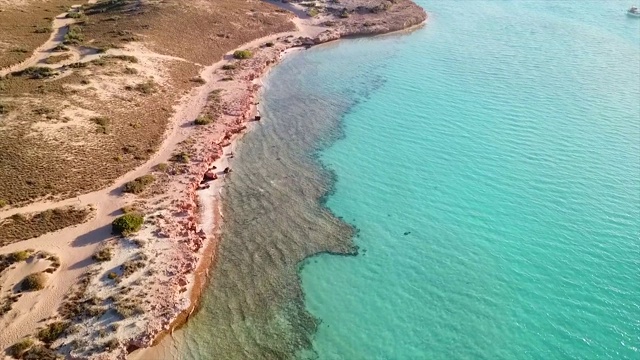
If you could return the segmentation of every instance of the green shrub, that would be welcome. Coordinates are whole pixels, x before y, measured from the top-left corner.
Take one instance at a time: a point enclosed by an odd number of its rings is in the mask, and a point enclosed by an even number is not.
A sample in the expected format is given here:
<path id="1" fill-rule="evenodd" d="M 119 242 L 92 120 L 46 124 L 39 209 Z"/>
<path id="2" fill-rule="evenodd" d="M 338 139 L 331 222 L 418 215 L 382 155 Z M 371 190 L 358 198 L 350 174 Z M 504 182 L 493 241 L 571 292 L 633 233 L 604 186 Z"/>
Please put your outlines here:
<path id="1" fill-rule="evenodd" d="M 155 177 L 149 174 L 137 178 L 131 181 L 124 184 L 123 188 L 123 192 L 129 193 L 138 194 L 144 191 L 146 187 L 155 181 Z"/>
<path id="2" fill-rule="evenodd" d="M 46 284 L 46 274 L 39 272 L 41 273 L 34 273 L 27 276 L 22 280 L 21 287 L 21 291 L 35 291 L 40 290 L 44 288 Z"/>
<path id="3" fill-rule="evenodd" d="M 63 43 L 66 45 L 76 45 L 82 43 L 84 40 L 84 36 L 82 32 L 82 28 L 78 26 L 70 25 L 66 34 L 65 34 Z"/>
<path id="4" fill-rule="evenodd" d="M 122 206 L 121 211 L 125 214 L 135 212 L 139 211 L 138 210 L 136 206 L 132 205 L 128 205 L 123 207 Z"/>
<path id="5" fill-rule="evenodd" d="M 10 51 L 12 52 L 19 53 L 27 53 L 30 51 L 26 50 L 28 49 L 22 48 L 18 47 L 20 48 L 14 48 Z"/>
<path id="6" fill-rule="evenodd" d="M 0 199 L 0 208 L 2 208 L 8 205 L 8 202 L 6 200 Z M 2 106 L 0 103 L 0 114 L 2 114 Z"/>
<path id="7" fill-rule="evenodd" d="M 251 51 L 247 50 L 237 50 L 233 53 L 233 57 L 236 59 L 248 59 L 252 57 L 253 55 Z"/>
<path id="8" fill-rule="evenodd" d="M 138 63 L 138 59 L 134 56 L 130 55 L 107 55 L 109 56 L 105 56 L 105 58 L 110 59 L 114 59 L 128 62 L 133 63 Z"/>
<path id="9" fill-rule="evenodd" d="M 7 351 L 9 355 L 10 355 L 17 359 L 21 358 L 22 356 L 26 351 L 27 350 L 32 347 L 34 343 L 32 339 L 28 338 L 25 338 L 14 344 L 9 347 Z"/>
<path id="10" fill-rule="evenodd" d="M 311 17 L 316 17 L 319 13 L 319 12 L 318 8 L 314 7 L 311 7 L 307 12 L 307 14 Z"/>
<path id="11" fill-rule="evenodd" d="M 46 67 L 42 67 L 32 66 L 34 67 L 29 67 L 23 70 L 14 72 L 11 74 L 14 76 L 20 77 L 24 76 L 33 79 L 42 79 L 51 77 L 57 74 L 53 69 Z"/>
<path id="12" fill-rule="evenodd" d="M 84 68 L 88 67 L 89 64 L 85 62 L 78 62 L 67 65 L 71 68 Z"/>
<path id="13" fill-rule="evenodd" d="M 160 163 L 155 166 L 155 170 L 162 172 L 166 172 L 168 170 L 169 166 L 167 163 Z"/>
<path id="14" fill-rule="evenodd" d="M 115 219 L 112 223 L 112 229 L 114 233 L 119 234 L 126 235 L 134 233 L 140 230 L 144 221 L 144 216 L 139 213 L 127 213 Z"/>
<path id="15" fill-rule="evenodd" d="M 182 163 L 188 163 L 190 160 L 190 158 L 188 154 L 184 152 L 180 152 L 180 153 L 174 155 L 171 159 L 172 161 Z"/>
<path id="16" fill-rule="evenodd" d="M 202 115 L 200 116 L 194 120 L 194 124 L 197 125 L 207 125 L 213 122 L 213 120 L 210 116 L 206 115 Z"/>
<path id="17" fill-rule="evenodd" d="M 49 324 L 44 328 L 40 329 L 37 334 L 37 338 L 41 341 L 45 343 L 49 344 L 53 342 L 61 336 L 64 331 L 71 325 L 67 322 L 58 321 Z"/>
<path id="18" fill-rule="evenodd" d="M 31 255 L 33 251 L 27 250 L 23 250 L 21 251 L 17 251 L 9 254 L 9 260 L 13 263 L 27 260 Z"/>
<path id="19" fill-rule="evenodd" d="M 111 260 L 113 255 L 112 252 L 111 248 L 105 247 L 100 250 L 93 255 L 92 254 L 92 259 L 98 262 L 103 262 Z"/>
<path id="20" fill-rule="evenodd" d="M 74 11 L 66 14 L 65 18 L 77 19 L 81 18 L 83 15 L 83 14 L 79 12 Z"/>
<path id="21" fill-rule="evenodd" d="M 23 354 L 22 359 L 25 360 L 62 360 L 61 356 L 56 353 L 56 352 L 41 345 L 33 345 L 28 351 Z"/>
<path id="22" fill-rule="evenodd" d="M 115 272 L 111 272 L 106 276 L 110 279 L 112 279 L 112 280 L 117 278 L 118 276 Z"/>
<path id="23" fill-rule="evenodd" d="M 69 49 L 68 47 L 62 44 L 59 44 L 50 50 L 53 52 L 61 52 L 68 51 Z"/>

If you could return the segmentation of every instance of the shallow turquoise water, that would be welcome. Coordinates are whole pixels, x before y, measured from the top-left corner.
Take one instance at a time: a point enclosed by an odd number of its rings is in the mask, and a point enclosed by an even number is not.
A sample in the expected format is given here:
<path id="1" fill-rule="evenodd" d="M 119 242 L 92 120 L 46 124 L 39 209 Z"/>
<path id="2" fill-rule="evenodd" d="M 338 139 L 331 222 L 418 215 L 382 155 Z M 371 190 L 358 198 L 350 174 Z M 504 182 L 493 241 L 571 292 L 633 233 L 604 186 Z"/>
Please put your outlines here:
<path id="1" fill-rule="evenodd" d="M 426 27 L 410 34 L 342 41 L 310 49 L 288 57 L 267 77 L 262 104 L 263 121 L 241 139 L 223 195 L 225 218 L 217 260 L 200 309 L 174 337 L 175 343 L 165 358 L 196 359 L 596 359 L 640 359 L 640 20 L 624 16 L 625 1 L 439 1 L 418 1 L 431 15 Z"/>
<path id="2" fill-rule="evenodd" d="M 428 26 L 410 35 L 357 40 L 314 49 L 285 63 L 285 67 L 306 69 L 305 86 L 326 97 L 339 96 L 354 102 L 342 116 L 342 137 L 320 153 L 320 161 L 335 173 L 338 182 L 326 203 L 330 210 L 359 229 L 356 241 L 361 253 L 354 258 L 322 254 L 304 261 L 300 270 L 307 309 L 321 321 L 313 340 L 313 352 L 321 359 L 640 359 L 640 20 L 625 17 L 626 1 L 418 1 L 431 15 Z M 271 82 L 288 80 L 284 72 L 272 75 Z"/>

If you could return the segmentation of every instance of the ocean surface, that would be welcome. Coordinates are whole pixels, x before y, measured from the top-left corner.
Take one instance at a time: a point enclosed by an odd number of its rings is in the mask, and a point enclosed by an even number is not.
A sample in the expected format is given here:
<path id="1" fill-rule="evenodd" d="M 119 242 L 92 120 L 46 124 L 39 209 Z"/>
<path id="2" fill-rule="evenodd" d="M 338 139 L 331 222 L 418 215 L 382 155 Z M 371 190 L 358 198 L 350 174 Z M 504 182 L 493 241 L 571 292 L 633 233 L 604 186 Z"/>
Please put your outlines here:
<path id="1" fill-rule="evenodd" d="M 261 106 L 264 120 L 240 141 L 224 195 L 225 219 L 219 255 L 200 310 L 176 336 L 173 357 L 190 359 L 640 359 L 640 20 L 625 16 L 628 0 L 487 1 L 417 0 L 431 15 L 425 27 L 411 33 L 342 41 L 292 54 L 267 77 Z"/>

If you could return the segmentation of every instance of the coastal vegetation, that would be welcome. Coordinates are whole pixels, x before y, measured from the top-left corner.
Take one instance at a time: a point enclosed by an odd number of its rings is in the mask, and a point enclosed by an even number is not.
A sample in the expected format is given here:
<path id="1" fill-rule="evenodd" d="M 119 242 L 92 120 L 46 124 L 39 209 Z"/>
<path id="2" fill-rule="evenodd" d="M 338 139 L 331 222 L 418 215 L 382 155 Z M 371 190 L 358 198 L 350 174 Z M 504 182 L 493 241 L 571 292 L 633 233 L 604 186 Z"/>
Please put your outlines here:
<path id="1" fill-rule="evenodd" d="M 137 178 L 124 184 L 123 188 L 123 192 L 128 193 L 139 194 L 143 192 L 147 187 L 155 181 L 155 176 L 148 174 Z"/>
<path id="2" fill-rule="evenodd" d="M 248 59 L 252 57 L 253 55 L 251 51 L 249 50 L 237 50 L 233 53 L 233 57 L 236 59 Z"/>
<path id="3" fill-rule="evenodd" d="M 214 120 L 210 117 L 212 116 L 204 115 L 200 115 L 194 120 L 194 124 L 197 125 L 207 125 L 212 123 L 213 121 Z"/>
<path id="4" fill-rule="evenodd" d="M 125 214 L 115 219 L 112 223 L 112 231 L 116 234 L 120 234 L 126 236 L 135 233 L 140 230 L 144 221 L 144 217 L 142 214 L 134 212 Z"/>
<path id="5" fill-rule="evenodd" d="M 31 79 L 42 79 L 49 78 L 54 76 L 58 73 L 51 68 L 45 67 L 41 67 L 33 66 L 19 71 L 13 72 L 12 75 L 18 77 L 25 77 Z"/>
<path id="6" fill-rule="evenodd" d="M 43 61 L 47 64 L 55 64 L 61 62 L 70 58 L 72 56 L 69 54 L 63 54 L 59 55 L 53 55 L 48 57 Z"/>
<path id="7" fill-rule="evenodd" d="M 34 345 L 34 341 L 30 338 L 26 338 L 19 341 L 8 348 L 8 354 L 13 357 L 17 359 L 21 359 L 26 351 Z"/>
<path id="8" fill-rule="evenodd" d="M 68 45 L 77 45 L 81 44 L 84 40 L 84 35 L 80 26 L 74 25 L 70 25 L 68 28 L 66 35 L 65 33 L 63 44 Z"/>
<path id="9" fill-rule="evenodd" d="M 57 321 L 47 325 L 43 328 L 38 331 L 36 336 L 38 339 L 46 344 L 50 344 L 59 338 L 65 330 L 69 327 L 70 323 L 65 321 Z"/>
<path id="10" fill-rule="evenodd" d="M 4 246 L 16 242 L 40 236 L 49 232 L 55 231 L 70 226 L 80 224 L 87 220 L 92 211 L 88 208 L 68 207 L 51 209 L 38 213 L 25 215 L 17 214 L 5 219 L 0 220 L 0 246 Z"/>
<path id="11" fill-rule="evenodd" d="M 112 249 L 109 247 L 105 247 L 96 252 L 92 257 L 92 259 L 98 262 L 103 262 L 111 260 L 113 255 Z"/>
<path id="12" fill-rule="evenodd" d="M 27 276 L 22 280 L 21 287 L 21 291 L 35 291 L 43 289 L 45 287 L 47 278 L 44 273 L 38 272 L 40 273 L 34 273 Z"/>

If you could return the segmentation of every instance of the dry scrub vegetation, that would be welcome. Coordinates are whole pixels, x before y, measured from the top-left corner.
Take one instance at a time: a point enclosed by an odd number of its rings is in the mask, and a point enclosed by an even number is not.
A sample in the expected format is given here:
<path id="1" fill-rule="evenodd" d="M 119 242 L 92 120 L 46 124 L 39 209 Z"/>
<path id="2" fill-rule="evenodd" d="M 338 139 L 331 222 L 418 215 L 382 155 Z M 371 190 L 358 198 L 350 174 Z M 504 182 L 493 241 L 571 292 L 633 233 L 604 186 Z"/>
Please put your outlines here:
<path id="1" fill-rule="evenodd" d="M 12 1 L 0 2 L 0 69 L 24 60 L 29 57 L 33 50 L 46 41 L 50 37 L 52 19 L 59 14 L 78 2 L 78 0 L 25 0 L 23 1 Z"/>
<path id="2" fill-rule="evenodd" d="M 17 214 L 5 219 L 0 220 L 0 246 L 5 246 L 9 244 L 35 237 L 70 226 L 82 223 L 87 220 L 92 211 L 88 208 L 65 207 L 48 210 L 34 214 Z"/>
<path id="3" fill-rule="evenodd" d="M 202 67 L 218 60 L 227 52 L 250 40 L 269 34 L 293 29 L 287 15 L 260 1 L 228 0 L 219 1 L 207 0 L 190 1 L 184 0 L 102 0 L 93 5 L 84 5 L 69 33 L 66 45 L 53 47 L 50 54 L 69 55 L 64 51 L 73 51 L 81 55 L 80 62 L 70 64 L 67 56 L 55 57 L 46 64 L 0 79 L 0 165 L 0 204 L 16 206 L 41 198 L 63 198 L 105 187 L 119 176 L 147 160 L 158 149 L 176 101 L 191 88 L 200 84 L 194 80 Z M 7 9 L 0 13 L 0 49 L 17 47 L 20 43 L 23 52 L 0 51 L 0 67 L 26 59 L 33 49 L 45 41 L 51 34 L 36 30 L 51 25 L 51 19 L 67 9 L 74 1 L 24 1 L 19 10 Z"/>

